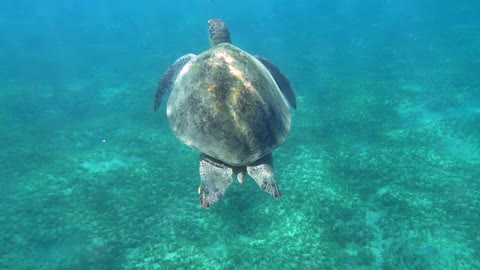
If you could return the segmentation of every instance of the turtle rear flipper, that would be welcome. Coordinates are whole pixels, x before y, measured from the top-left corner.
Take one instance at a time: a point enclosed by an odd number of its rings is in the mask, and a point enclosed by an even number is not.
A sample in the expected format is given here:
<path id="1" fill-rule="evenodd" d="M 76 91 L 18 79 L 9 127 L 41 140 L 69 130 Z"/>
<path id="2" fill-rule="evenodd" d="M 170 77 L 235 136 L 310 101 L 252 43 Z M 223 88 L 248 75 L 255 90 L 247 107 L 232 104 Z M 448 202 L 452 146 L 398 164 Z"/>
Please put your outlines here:
<path id="1" fill-rule="evenodd" d="M 273 167 L 272 162 L 272 155 L 271 153 L 251 165 L 247 166 L 247 173 L 253 178 L 260 188 L 271 195 L 277 199 L 281 197 L 274 175 Z"/>
<path id="2" fill-rule="evenodd" d="M 200 203 L 204 208 L 208 208 L 223 197 L 225 191 L 233 181 L 232 178 L 233 170 L 225 165 L 206 156 L 207 155 L 202 155 L 200 162 L 200 170 L 201 184 L 199 189 L 200 199 Z"/>
<path id="3" fill-rule="evenodd" d="M 268 70 L 272 76 L 282 93 L 288 101 L 291 106 L 295 109 L 297 108 L 296 97 L 294 91 L 287 77 L 272 63 L 263 57 L 256 54 L 255 58 L 257 58 Z"/>
<path id="4" fill-rule="evenodd" d="M 184 66 L 196 56 L 193 54 L 186 54 L 175 61 L 168 69 L 161 79 L 156 90 L 154 98 L 154 111 L 156 111 L 160 106 L 165 95 L 172 87 L 178 75 Z"/>

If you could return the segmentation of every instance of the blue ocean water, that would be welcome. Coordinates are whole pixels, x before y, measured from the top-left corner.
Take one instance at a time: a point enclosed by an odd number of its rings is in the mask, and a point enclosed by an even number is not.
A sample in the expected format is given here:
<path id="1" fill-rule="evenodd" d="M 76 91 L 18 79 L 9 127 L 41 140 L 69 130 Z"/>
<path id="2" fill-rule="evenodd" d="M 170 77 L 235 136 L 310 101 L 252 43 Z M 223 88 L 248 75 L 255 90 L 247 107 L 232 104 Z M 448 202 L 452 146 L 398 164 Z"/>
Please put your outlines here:
<path id="1" fill-rule="evenodd" d="M 478 1 L 354 1 L 221 1 L 217 0 L 165 1 L 19 1 L 0 3 L 0 173 L 0 269 L 480 269 L 480 92 L 480 22 Z M 223 18 L 231 31 L 233 44 L 251 53 L 261 55 L 275 63 L 290 80 L 297 95 L 298 108 L 292 112 L 292 127 L 288 139 L 273 152 L 275 171 L 282 198 L 276 201 L 258 188 L 249 177 L 242 186 L 235 181 L 220 201 L 207 210 L 198 204 L 198 152 L 180 143 L 170 130 L 163 105 L 157 113 L 153 113 L 153 97 L 159 78 L 177 58 L 187 53 L 198 54 L 209 49 L 207 19 Z"/>

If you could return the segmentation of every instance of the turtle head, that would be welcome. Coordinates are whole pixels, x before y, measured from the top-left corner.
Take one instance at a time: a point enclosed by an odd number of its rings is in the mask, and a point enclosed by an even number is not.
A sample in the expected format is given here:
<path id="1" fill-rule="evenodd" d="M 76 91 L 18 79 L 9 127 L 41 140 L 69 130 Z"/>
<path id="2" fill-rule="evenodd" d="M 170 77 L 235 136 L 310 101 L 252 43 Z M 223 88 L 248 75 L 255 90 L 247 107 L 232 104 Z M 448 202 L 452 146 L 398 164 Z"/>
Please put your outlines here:
<path id="1" fill-rule="evenodd" d="M 209 40 L 212 47 L 222 43 L 231 43 L 230 33 L 226 25 L 223 20 L 219 19 L 210 19 L 212 20 L 208 20 L 209 30 L 208 28 L 209 34 Z"/>

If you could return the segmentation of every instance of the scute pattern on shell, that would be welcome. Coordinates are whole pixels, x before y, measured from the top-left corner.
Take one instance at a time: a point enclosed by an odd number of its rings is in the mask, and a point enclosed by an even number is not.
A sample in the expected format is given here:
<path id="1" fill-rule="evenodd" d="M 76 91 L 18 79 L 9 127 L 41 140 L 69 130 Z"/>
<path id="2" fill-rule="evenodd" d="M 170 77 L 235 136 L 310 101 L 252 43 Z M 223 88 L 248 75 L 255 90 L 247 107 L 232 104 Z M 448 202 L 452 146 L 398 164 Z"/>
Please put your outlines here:
<path id="1" fill-rule="evenodd" d="M 257 59 L 240 49 L 230 44 L 225 43 L 214 47 L 198 56 L 184 67 L 176 81 L 167 106 L 168 118 L 172 129 L 178 138 L 186 144 L 206 154 L 233 166 L 242 166 L 252 163 L 270 152 L 285 140 L 290 128 L 290 111 L 287 103 L 269 72 Z"/>

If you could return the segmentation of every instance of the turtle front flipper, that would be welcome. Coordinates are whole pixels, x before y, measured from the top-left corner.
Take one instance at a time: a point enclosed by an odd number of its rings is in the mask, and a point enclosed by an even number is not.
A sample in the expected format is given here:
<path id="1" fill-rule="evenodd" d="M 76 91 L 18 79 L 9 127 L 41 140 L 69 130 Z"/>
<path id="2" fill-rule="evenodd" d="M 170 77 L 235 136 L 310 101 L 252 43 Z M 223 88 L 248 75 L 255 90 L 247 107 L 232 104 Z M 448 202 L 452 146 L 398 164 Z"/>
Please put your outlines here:
<path id="1" fill-rule="evenodd" d="M 196 56 L 193 54 L 187 54 L 177 59 L 168 69 L 161 79 L 156 90 L 154 98 L 154 111 L 156 111 L 160 106 L 165 95 L 172 87 L 178 75 L 184 66 Z"/>
<path id="2" fill-rule="evenodd" d="M 233 171 L 232 168 L 228 167 L 224 164 L 209 157 L 203 154 L 200 161 L 200 170 L 201 184 L 199 189 L 200 199 L 200 203 L 204 208 L 208 208 L 223 197 L 225 191 L 233 181 L 232 178 Z"/>
<path id="3" fill-rule="evenodd" d="M 260 188 L 271 195 L 277 199 L 281 197 L 275 178 L 273 169 L 272 160 L 272 154 L 270 153 L 261 159 L 251 165 L 247 166 L 247 173 L 253 178 Z"/>
<path id="4" fill-rule="evenodd" d="M 261 56 L 256 55 L 255 58 L 257 58 L 268 70 L 272 76 L 282 93 L 288 101 L 291 106 L 295 109 L 297 108 L 296 97 L 294 91 L 287 77 L 272 63 L 266 59 Z"/>

